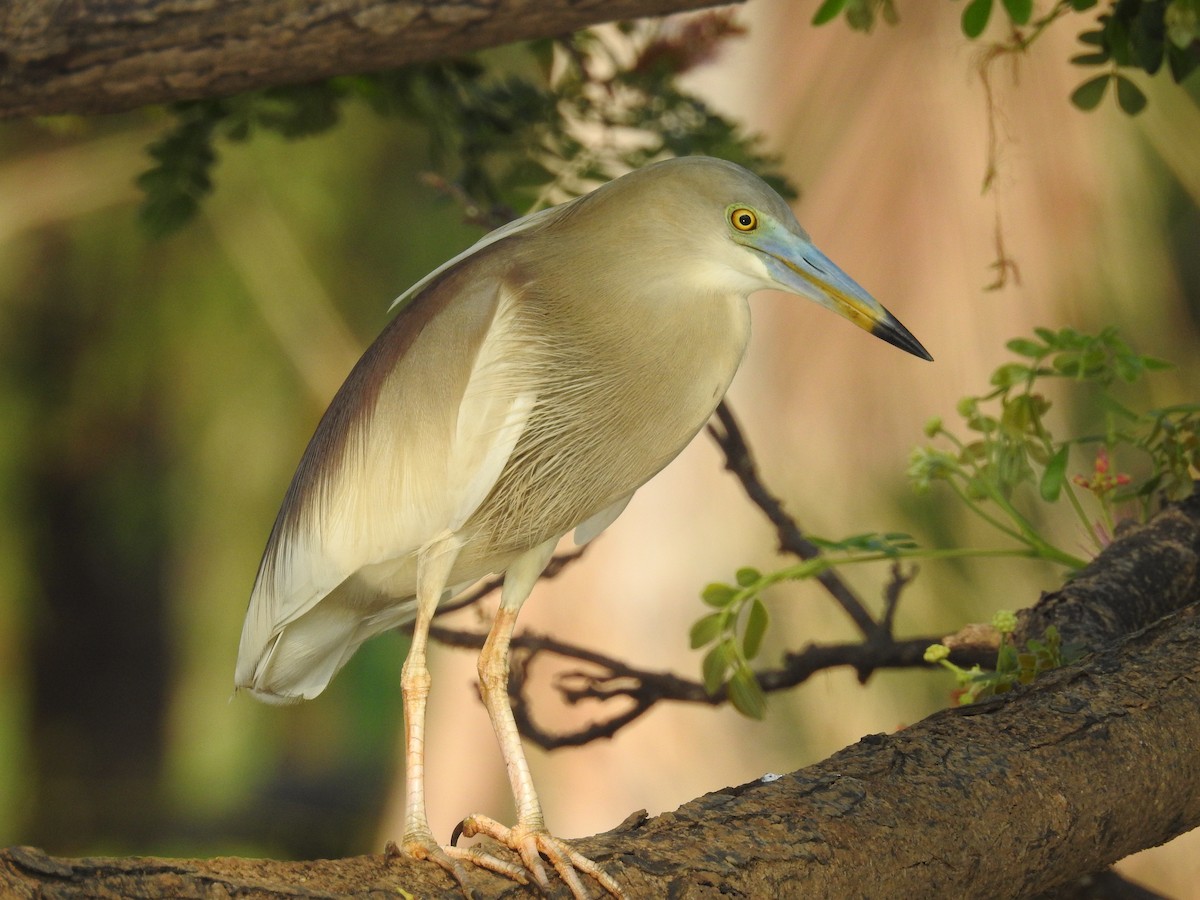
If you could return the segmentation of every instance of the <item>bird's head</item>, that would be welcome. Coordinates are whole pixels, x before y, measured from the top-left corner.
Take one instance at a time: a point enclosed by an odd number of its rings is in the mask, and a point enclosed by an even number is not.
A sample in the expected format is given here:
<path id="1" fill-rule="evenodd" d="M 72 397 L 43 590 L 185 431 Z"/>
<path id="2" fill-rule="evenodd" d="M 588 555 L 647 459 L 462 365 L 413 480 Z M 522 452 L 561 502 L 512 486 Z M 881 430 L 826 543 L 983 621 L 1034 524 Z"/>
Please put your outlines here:
<path id="1" fill-rule="evenodd" d="M 805 297 L 831 310 L 879 338 L 927 361 L 933 359 L 916 338 L 881 304 L 817 248 L 794 220 L 780 219 L 751 202 L 733 202 L 725 209 L 729 240 L 752 255 L 765 267 L 768 280 L 764 287 L 778 289 Z"/>
<path id="2" fill-rule="evenodd" d="M 707 273 L 697 277 L 711 277 L 718 268 L 737 278 L 744 290 L 775 289 L 805 297 L 838 314 L 881 339 L 920 358 L 933 359 L 921 344 L 891 313 L 815 246 L 782 198 L 765 182 L 744 168 L 722 160 L 694 157 L 662 162 L 619 180 L 643 199 L 641 210 L 656 209 L 663 218 L 653 224 L 659 234 L 670 230 L 690 245 L 692 257 Z M 682 259 L 683 246 L 676 247 Z"/>

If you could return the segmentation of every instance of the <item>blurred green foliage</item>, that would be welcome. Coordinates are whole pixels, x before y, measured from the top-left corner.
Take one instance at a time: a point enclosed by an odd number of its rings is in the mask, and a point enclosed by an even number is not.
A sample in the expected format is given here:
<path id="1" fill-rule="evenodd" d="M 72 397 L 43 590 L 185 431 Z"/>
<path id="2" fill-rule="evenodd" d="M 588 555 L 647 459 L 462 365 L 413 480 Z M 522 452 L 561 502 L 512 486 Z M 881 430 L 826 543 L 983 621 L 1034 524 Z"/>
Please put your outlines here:
<path id="1" fill-rule="evenodd" d="M 1082 110 L 1096 109 L 1112 83 L 1120 109 L 1133 116 L 1144 108 L 1148 100 L 1140 87 L 1119 70 L 1132 68 L 1153 76 L 1165 63 L 1174 81 L 1179 84 L 1200 66 L 1200 0 L 1114 0 L 1092 20 L 1094 26 L 1078 34 L 1085 51 L 1071 58 L 1071 62 L 1082 67 L 1105 67 L 1109 70 L 1085 81 L 1071 94 L 1071 102 Z M 961 32 L 973 41 L 983 37 L 997 5 L 1002 7 L 1010 38 L 999 47 L 1010 52 L 1023 52 L 1053 23 L 1069 14 L 1092 13 L 1099 0 L 1056 0 L 1045 13 L 1038 15 L 1034 0 L 966 0 L 961 16 Z M 899 19 L 892 0 L 824 0 L 812 19 L 814 25 L 824 24 L 843 14 L 851 28 L 868 32 L 879 17 L 892 25 Z"/>
<path id="2" fill-rule="evenodd" d="M 1063 497 L 1094 549 L 1102 549 L 1115 530 L 1118 512 L 1144 522 L 1165 502 L 1182 499 L 1192 493 L 1194 474 L 1200 470 L 1200 403 L 1135 411 L 1145 395 L 1123 402 L 1113 390 L 1119 385 L 1136 385 L 1146 374 L 1171 368 L 1170 363 L 1136 353 L 1112 326 L 1093 336 L 1074 329 L 1036 329 L 1034 337 L 1010 340 L 1005 346 L 1020 359 L 997 367 L 990 380 L 994 389 L 984 395 L 964 397 L 957 410 L 971 436 L 959 437 L 939 419 L 931 420 L 924 429 L 930 438 L 939 438 L 950 448 L 928 447 L 915 450 L 908 471 L 915 487 L 927 491 L 933 482 L 946 482 L 965 505 L 991 525 L 1044 558 L 1078 568 L 1084 561 L 1047 539 L 1028 513 L 1020 510 L 1016 494 L 1023 485 L 1032 489 L 1026 495 L 1051 504 Z M 1050 427 L 1047 415 L 1053 405 L 1044 386 L 1055 379 L 1066 381 L 1073 389 L 1075 406 L 1089 405 L 1103 429 L 1097 433 L 1059 435 Z M 1090 474 L 1068 478 L 1071 449 L 1091 450 Z M 1137 470 L 1135 475 L 1111 471 L 1118 459 Z M 1086 509 L 1077 487 L 1093 496 L 1092 511 Z"/>
<path id="3" fill-rule="evenodd" d="M 212 172 L 221 142 L 243 142 L 264 131 L 298 139 L 334 128 L 349 103 L 362 102 L 379 115 L 400 117 L 426 133 L 433 163 L 466 206 L 470 217 L 488 226 L 499 225 L 525 211 L 576 196 L 624 172 L 663 157 L 702 154 L 728 159 L 754 169 L 785 196 L 795 196 L 757 140 L 678 85 L 679 76 L 714 54 L 720 42 L 741 32 L 727 11 L 676 22 L 650 21 L 620 24 L 615 30 L 586 30 L 560 38 L 528 43 L 519 61 L 471 58 L 431 63 L 383 73 L 342 77 L 297 87 L 275 87 L 231 97 L 173 104 L 171 129 L 148 149 L 156 164 L 137 179 L 145 195 L 140 218 L 150 233 L 163 236 L 189 222 L 213 186 Z"/>
<path id="4" fill-rule="evenodd" d="M 832 567 L 870 562 L 1026 556 L 1079 570 L 1087 561 L 1054 541 L 1034 507 L 1050 505 L 1065 497 L 1079 529 L 1097 552 L 1110 542 L 1121 517 L 1146 522 L 1164 503 L 1189 497 L 1200 469 L 1200 402 L 1134 411 L 1149 395 L 1144 385 L 1132 400 L 1119 400 L 1114 388 L 1136 384 L 1147 374 L 1173 368 L 1163 360 L 1136 353 L 1112 326 L 1092 336 L 1072 328 L 1036 329 L 1033 337 L 1009 340 L 1005 347 L 1020 360 L 1003 364 L 991 374 L 991 391 L 962 398 L 957 410 L 969 435 L 961 438 L 938 417 L 927 422 L 925 434 L 946 444 L 915 449 L 907 472 L 915 490 L 926 494 L 936 482 L 948 485 L 961 505 L 1017 546 L 1013 548 L 922 548 L 908 533 L 861 533 L 838 541 L 809 536 L 824 555 L 764 573 L 747 566 L 736 571 L 735 584 L 711 583 L 702 591 L 702 602 L 715 609 L 695 622 L 689 635 L 693 650 L 710 645 L 701 665 L 705 686 L 711 695 L 726 687 L 734 707 L 751 718 L 762 718 L 766 702 L 750 665 L 761 646 L 769 617 L 761 599 L 767 589 L 782 582 L 812 579 Z M 1047 646 L 1031 647 L 1032 658 L 1004 648 L 995 673 L 970 672 L 975 698 L 1062 663 L 1057 642 L 1049 635 Z M 1103 423 L 1100 433 L 1060 434 L 1050 426 L 1046 383 L 1062 380 L 1072 390 L 1068 402 L 1089 420 Z M 1068 478 L 1071 449 L 1087 448 L 1093 455 L 1089 472 Z M 1117 457 L 1134 464 L 1135 475 L 1114 471 Z M 1050 661 L 1030 669 L 1029 659 L 1041 660 L 1045 650 Z M 1079 494 L 1092 495 L 1089 508 Z"/>

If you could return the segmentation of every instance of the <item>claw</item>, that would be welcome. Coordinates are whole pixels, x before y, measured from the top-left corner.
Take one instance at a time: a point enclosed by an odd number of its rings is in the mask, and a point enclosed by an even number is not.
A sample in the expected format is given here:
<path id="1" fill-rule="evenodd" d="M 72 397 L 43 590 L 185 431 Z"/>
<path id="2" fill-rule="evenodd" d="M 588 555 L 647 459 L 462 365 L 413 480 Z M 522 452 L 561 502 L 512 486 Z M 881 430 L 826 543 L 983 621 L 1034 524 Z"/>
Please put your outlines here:
<path id="1" fill-rule="evenodd" d="M 400 848 L 390 841 L 387 846 L 388 856 L 406 855 L 414 859 L 432 861 L 449 873 L 455 880 L 465 897 L 471 897 L 475 895 L 466 882 L 466 870 L 459 860 L 464 856 L 464 851 L 454 847 L 443 848 L 430 836 L 413 835 L 405 837 Z"/>
<path id="2" fill-rule="evenodd" d="M 460 848 L 453 845 L 461 831 L 461 827 L 457 827 L 450 846 L 441 846 L 430 836 L 417 835 L 406 838 L 399 847 L 393 840 L 386 843 L 385 854 L 390 858 L 407 856 L 413 859 L 432 861 L 449 873 L 455 880 L 464 896 L 468 898 L 477 897 L 479 893 L 466 884 L 467 870 L 461 863 L 467 862 L 498 874 L 523 885 L 529 884 L 526 870 L 520 866 L 500 859 L 487 853 L 480 847 Z"/>
<path id="3" fill-rule="evenodd" d="M 549 891 L 549 883 L 541 858 L 542 854 L 549 860 L 576 900 L 590 900 L 590 895 L 579 876 L 580 871 L 590 875 L 617 900 L 624 900 L 625 895 L 616 880 L 595 862 L 574 850 L 564 841 L 553 836 L 543 829 L 531 829 L 520 825 L 510 828 L 486 816 L 476 814 L 468 817 L 455 828 L 452 844 L 460 835 L 470 837 L 482 834 L 515 851 L 519 854 L 526 869 L 544 891 Z M 481 851 L 480 855 L 496 862 L 501 862 Z"/>

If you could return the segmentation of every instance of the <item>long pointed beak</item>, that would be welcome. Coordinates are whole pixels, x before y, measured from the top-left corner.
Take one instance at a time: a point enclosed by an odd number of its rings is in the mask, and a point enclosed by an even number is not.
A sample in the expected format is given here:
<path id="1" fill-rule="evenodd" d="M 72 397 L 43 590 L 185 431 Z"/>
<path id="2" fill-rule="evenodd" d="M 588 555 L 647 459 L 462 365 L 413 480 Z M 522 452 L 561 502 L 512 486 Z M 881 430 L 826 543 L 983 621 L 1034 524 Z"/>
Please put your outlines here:
<path id="1" fill-rule="evenodd" d="M 868 329 L 870 333 L 890 344 L 927 361 L 933 361 L 932 357 L 919 341 L 903 324 L 884 308 L 880 306 L 883 317 L 879 319 Z"/>
<path id="2" fill-rule="evenodd" d="M 809 241 L 776 225 L 745 244 L 762 253 L 771 277 L 781 289 L 806 297 L 842 316 L 879 338 L 915 356 L 932 361 L 932 357 L 904 325 Z"/>

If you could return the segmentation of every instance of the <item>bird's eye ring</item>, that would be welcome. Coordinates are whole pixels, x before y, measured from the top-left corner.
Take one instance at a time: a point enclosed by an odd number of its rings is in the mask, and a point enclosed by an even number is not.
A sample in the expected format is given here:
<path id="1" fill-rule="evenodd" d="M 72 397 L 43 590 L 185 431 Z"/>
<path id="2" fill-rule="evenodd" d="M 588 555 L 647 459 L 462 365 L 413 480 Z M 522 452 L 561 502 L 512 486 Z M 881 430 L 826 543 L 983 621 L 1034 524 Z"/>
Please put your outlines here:
<path id="1" fill-rule="evenodd" d="M 758 219 L 756 215 L 752 210 L 745 208 L 735 208 L 730 215 L 730 221 L 734 228 L 742 232 L 749 232 L 755 230 L 758 226 Z"/>

